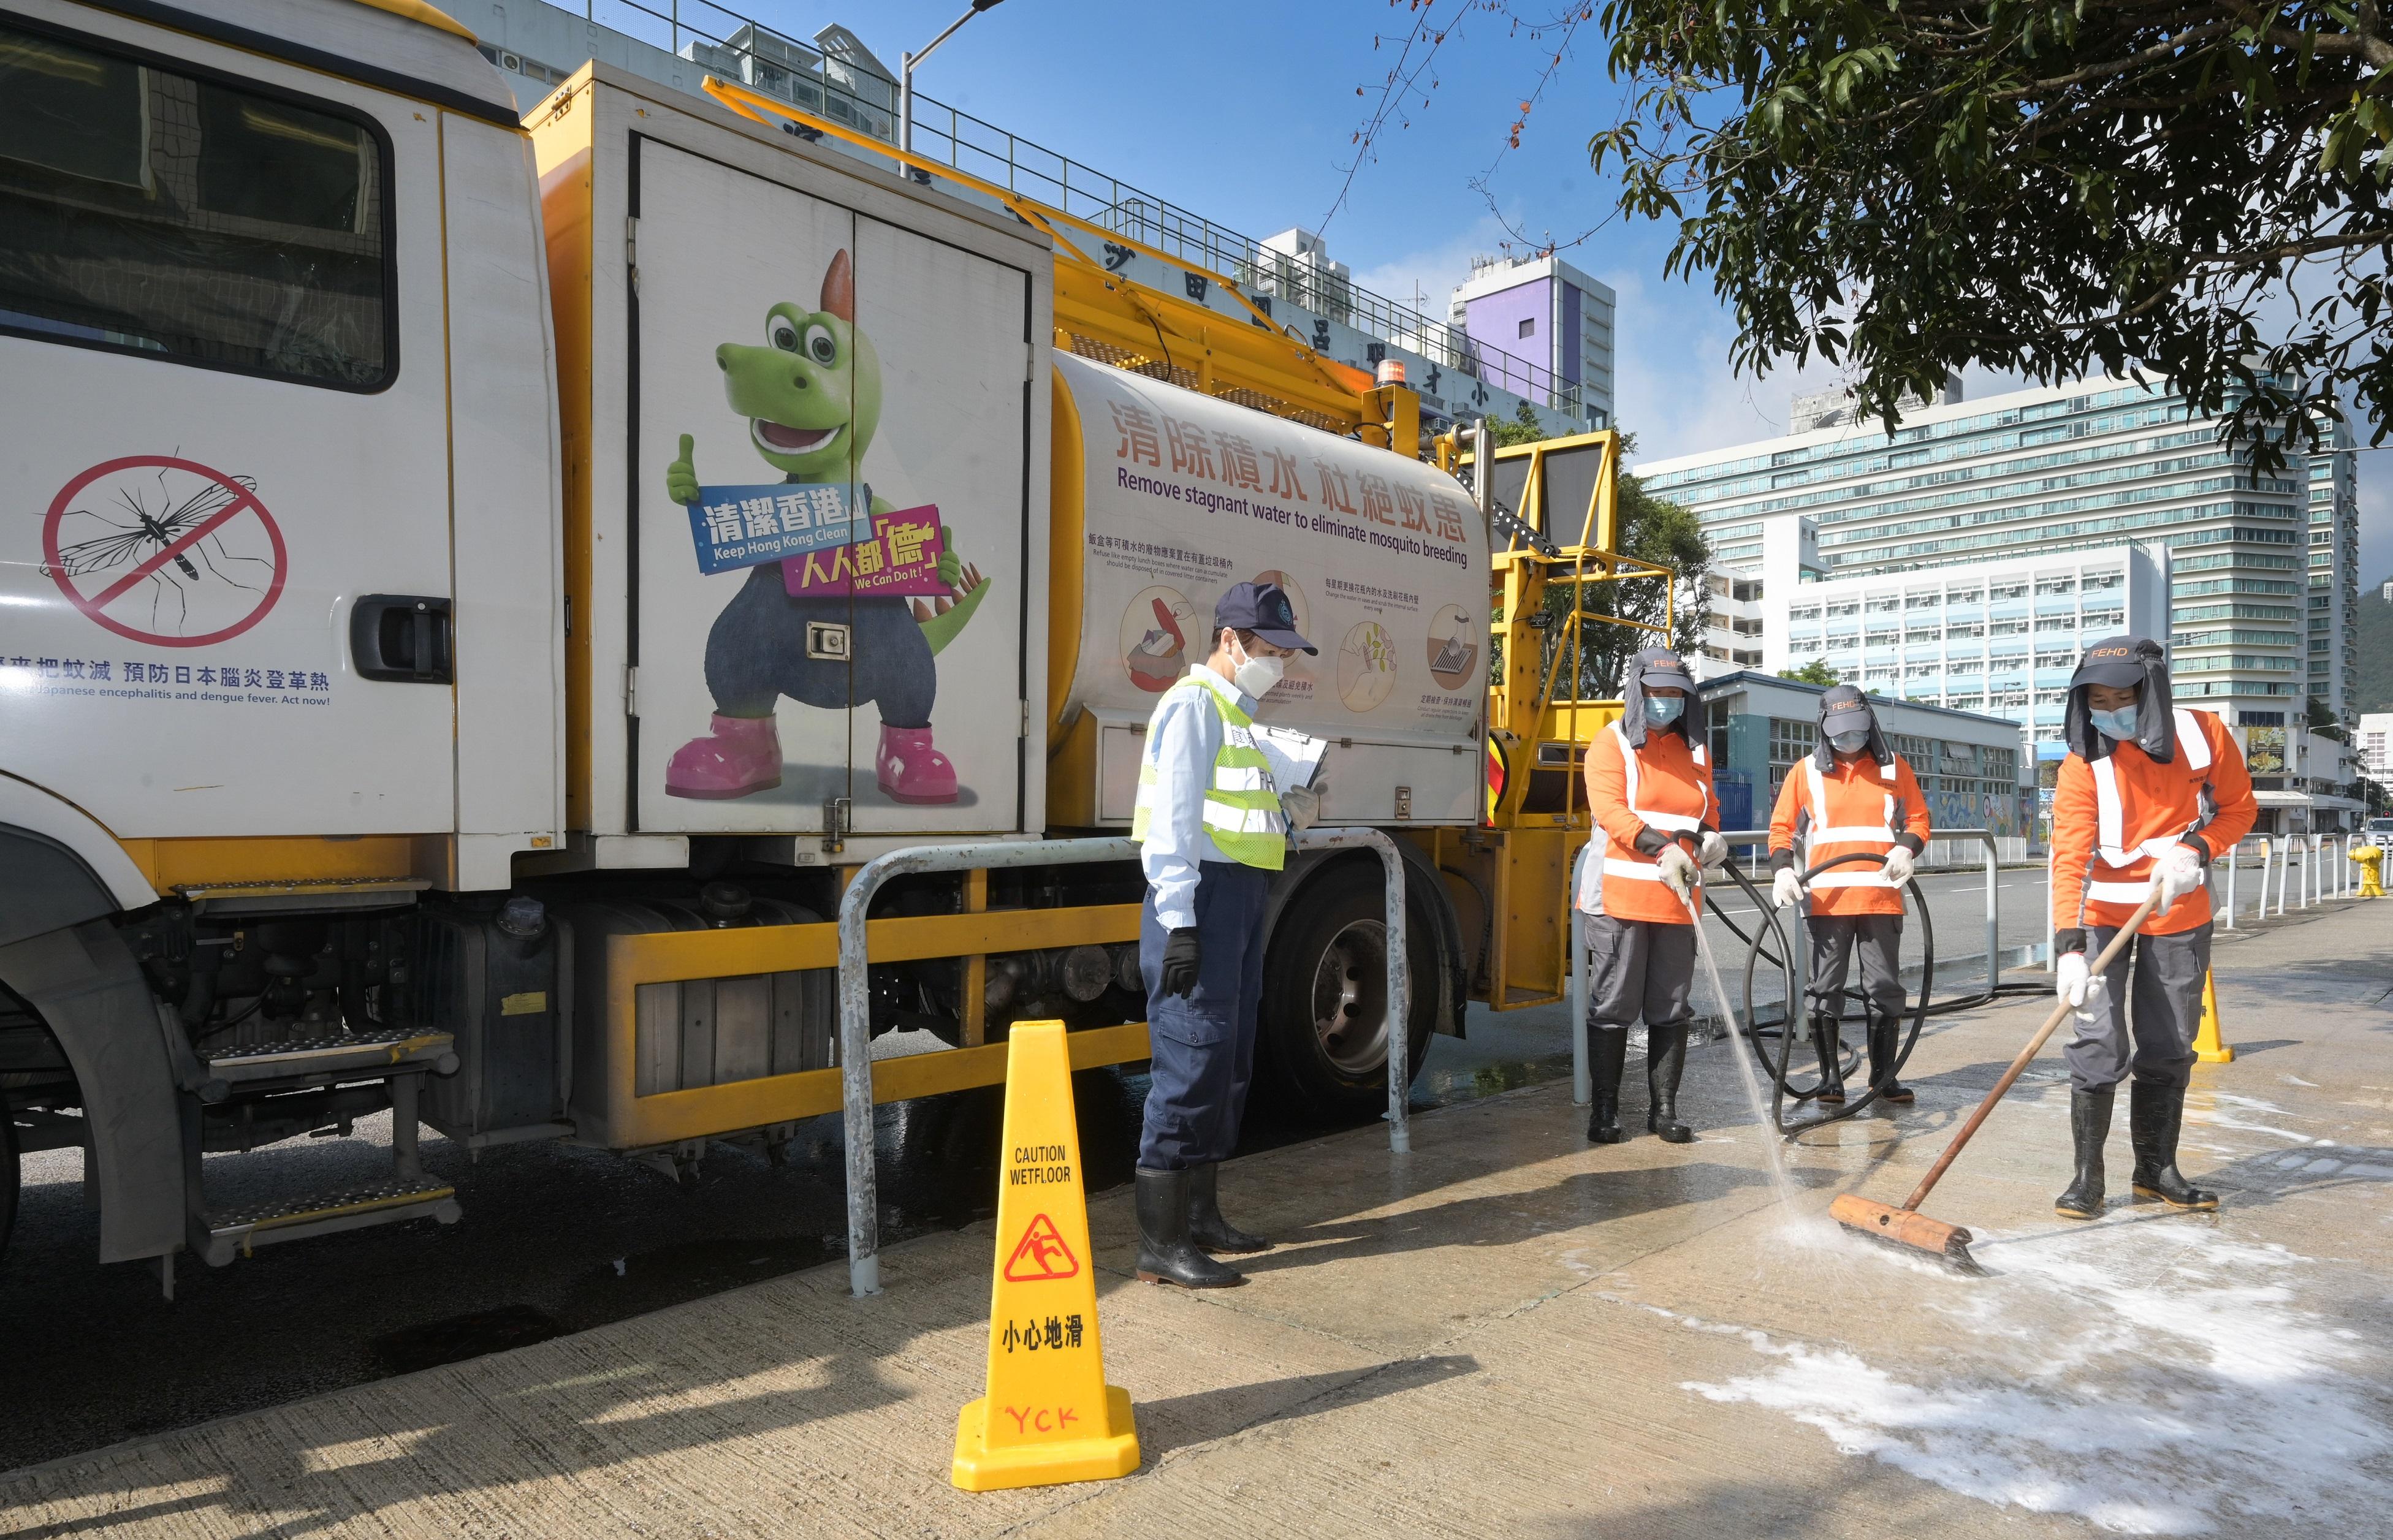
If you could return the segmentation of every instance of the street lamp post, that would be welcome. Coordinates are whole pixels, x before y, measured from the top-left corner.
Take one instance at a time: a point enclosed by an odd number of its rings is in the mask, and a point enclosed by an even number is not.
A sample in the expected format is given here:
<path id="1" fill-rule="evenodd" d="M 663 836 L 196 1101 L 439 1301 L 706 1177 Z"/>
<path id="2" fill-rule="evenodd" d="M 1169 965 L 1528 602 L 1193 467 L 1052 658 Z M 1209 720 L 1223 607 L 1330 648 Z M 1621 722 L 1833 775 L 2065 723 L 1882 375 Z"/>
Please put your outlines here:
<path id="1" fill-rule="evenodd" d="M 997 6 L 1002 0 L 972 0 L 971 7 L 919 51 L 904 53 L 901 57 L 901 75 L 899 83 L 898 145 L 901 150 L 912 151 L 913 105 L 912 77 L 914 70 L 974 17 Z"/>

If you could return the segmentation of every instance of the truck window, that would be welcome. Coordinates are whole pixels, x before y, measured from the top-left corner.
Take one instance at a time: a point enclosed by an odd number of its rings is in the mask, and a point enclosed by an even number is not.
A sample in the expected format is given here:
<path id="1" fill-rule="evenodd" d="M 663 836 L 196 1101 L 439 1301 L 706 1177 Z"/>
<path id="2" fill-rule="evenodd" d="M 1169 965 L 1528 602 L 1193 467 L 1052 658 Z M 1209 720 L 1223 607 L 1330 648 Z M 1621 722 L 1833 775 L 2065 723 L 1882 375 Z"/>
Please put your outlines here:
<path id="1" fill-rule="evenodd" d="M 148 61 L 0 24 L 0 332 L 347 389 L 379 390 L 394 371 L 387 144 L 371 125 L 323 104 L 306 104 L 154 66 Z"/>

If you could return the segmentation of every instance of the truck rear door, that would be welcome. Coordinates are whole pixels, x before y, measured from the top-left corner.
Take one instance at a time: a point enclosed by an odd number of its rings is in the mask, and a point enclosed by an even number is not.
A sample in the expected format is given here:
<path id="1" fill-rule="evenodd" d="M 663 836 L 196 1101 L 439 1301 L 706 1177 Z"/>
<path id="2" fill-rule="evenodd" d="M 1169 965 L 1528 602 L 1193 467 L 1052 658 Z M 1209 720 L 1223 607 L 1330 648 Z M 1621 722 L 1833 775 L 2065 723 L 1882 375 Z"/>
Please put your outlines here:
<path id="1" fill-rule="evenodd" d="M 446 832 L 454 823 L 449 497 L 437 112 L 347 81 L 99 13 L 76 11 L 74 29 L 0 18 L 0 416 L 9 424 L 0 466 L 7 495 L 0 527 L 0 768 L 70 796 L 123 838 Z"/>

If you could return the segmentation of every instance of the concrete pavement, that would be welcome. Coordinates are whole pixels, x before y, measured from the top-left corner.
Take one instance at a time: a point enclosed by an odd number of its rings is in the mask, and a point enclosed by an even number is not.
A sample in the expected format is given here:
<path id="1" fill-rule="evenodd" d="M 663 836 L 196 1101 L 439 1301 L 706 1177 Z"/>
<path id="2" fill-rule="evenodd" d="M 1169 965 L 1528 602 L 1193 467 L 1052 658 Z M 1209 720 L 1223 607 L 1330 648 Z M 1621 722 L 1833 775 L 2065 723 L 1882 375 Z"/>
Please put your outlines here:
<path id="1" fill-rule="evenodd" d="M 1706 1132 L 1695 1145 L 1588 1147 L 1565 1082 L 1538 1085 L 1419 1117 L 1408 1158 L 1366 1129 L 1239 1160 L 1223 1179 L 1233 1217 L 1281 1238 L 1242 1290 L 1195 1296 L 1126 1282 L 1132 1233 L 1127 1191 L 1092 1203 L 1109 1377 L 1132 1391 L 1146 1462 L 1120 1481 L 973 1496 L 945 1482 L 957 1406 L 979 1393 L 992 1239 L 987 1224 L 912 1241 L 884 1254 L 885 1295 L 852 1301 L 835 1264 L 571 1336 L 0 1477 L 0 1533 L 32 1535 L 1091 1534 L 1945 1535 L 2000 1522 L 2018 1534 L 2380 1533 L 2393 1487 L 2393 1292 L 2383 1280 L 2393 1255 L 2393 905 L 2357 904 L 2221 945 L 2216 970 L 2236 1064 L 2197 1068 L 2184 1164 L 2227 1199 L 2215 1218 L 2127 1205 L 2125 1113 L 2112 1141 L 2112 1210 L 2094 1226 L 2050 1217 L 2067 1166 L 2065 1078 L 2049 1050 L 1928 1207 L 1978 1230 L 1994 1278 L 1970 1280 L 1843 1236 L 1816 1217 L 1838 1190 L 1899 1198 L 2042 1014 L 2034 1000 L 1934 1022 L 1915 1057 L 1917 1108 L 1820 1132 L 1790 1153 L 1791 1191 L 1782 1201 L 1724 1042 L 1692 1055 L 1682 1106 Z"/>

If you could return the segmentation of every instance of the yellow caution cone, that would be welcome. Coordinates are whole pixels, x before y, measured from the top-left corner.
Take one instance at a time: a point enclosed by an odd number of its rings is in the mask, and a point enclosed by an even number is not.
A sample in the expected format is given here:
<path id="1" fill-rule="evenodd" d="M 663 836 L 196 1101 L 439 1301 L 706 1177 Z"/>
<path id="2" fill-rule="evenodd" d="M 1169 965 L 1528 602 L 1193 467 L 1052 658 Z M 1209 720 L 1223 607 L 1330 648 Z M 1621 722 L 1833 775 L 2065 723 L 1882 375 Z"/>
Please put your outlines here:
<path id="1" fill-rule="evenodd" d="M 1054 1021 L 1015 1024 L 1010 1031 L 1000 1187 L 985 1398 L 965 1405 L 960 1416 L 950 1480 L 959 1489 L 983 1491 L 1115 1478 L 1137 1469 L 1140 1455 L 1128 1390 L 1105 1384 L 1080 1160 L 1064 1024 Z"/>
<path id="2" fill-rule="evenodd" d="M 2193 1046 L 2198 1061 L 2204 1063 L 2231 1063 L 2235 1056 L 2234 1050 L 2222 1040 L 2214 980 L 2210 972 L 2205 971 L 2202 999 L 2203 1012 Z"/>

